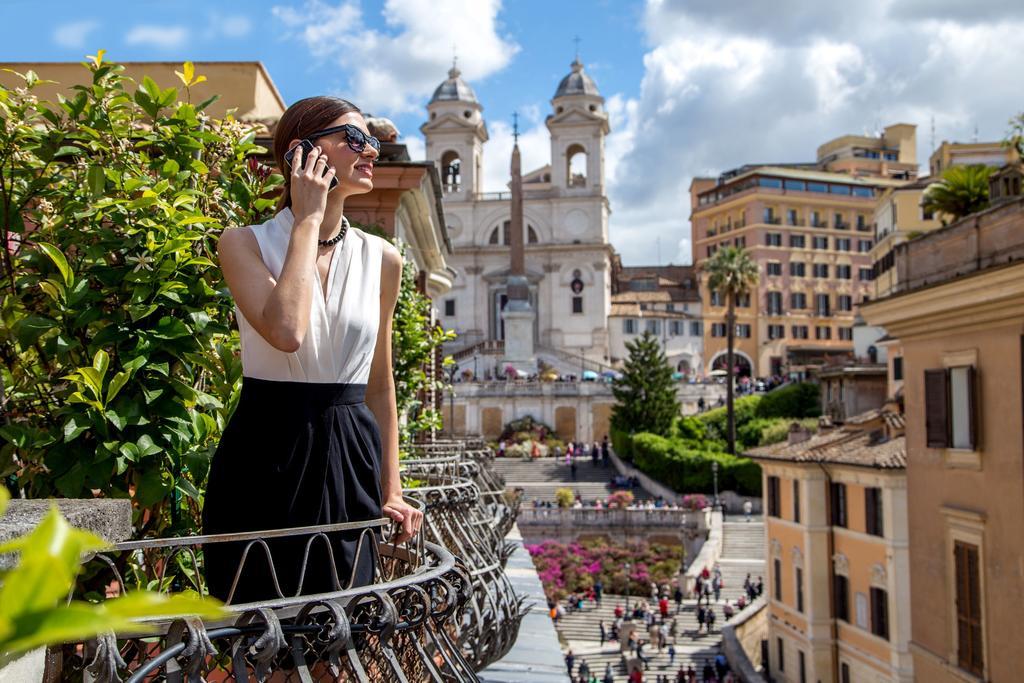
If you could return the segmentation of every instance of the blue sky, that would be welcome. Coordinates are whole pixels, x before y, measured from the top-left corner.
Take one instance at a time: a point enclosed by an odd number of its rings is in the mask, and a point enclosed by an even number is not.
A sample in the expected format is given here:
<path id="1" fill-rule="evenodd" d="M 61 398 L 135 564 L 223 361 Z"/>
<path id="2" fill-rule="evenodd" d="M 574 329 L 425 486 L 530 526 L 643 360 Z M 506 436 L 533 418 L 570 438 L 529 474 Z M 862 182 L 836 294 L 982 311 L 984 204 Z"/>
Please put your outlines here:
<path id="1" fill-rule="evenodd" d="M 461 69 L 483 103 L 491 138 L 485 150 L 485 190 L 501 189 L 507 177 L 511 112 L 522 114 L 524 167 L 546 164 L 549 152 L 543 121 L 558 80 L 567 73 L 579 35 L 581 57 L 606 98 L 612 129 L 606 145 L 607 186 L 612 208 L 611 239 L 627 264 L 690 261 L 688 185 L 694 176 L 712 175 L 748 161 L 811 160 L 818 143 L 841 134 L 871 132 L 896 121 L 918 124 L 919 162 L 927 163 L 935 120 L 935 140 L 1002 139 L 1010 117 L 1024 108 L 1019 82 L 1024 55 L 1024 1 L 990 0 L 980 7 L 957 0 L 864 0 L 858 3 L 824 3 L 807 0 L 594 0 L 590 1 L 490 0 L 260 0 L 251 2 L 115 0 L 99 3 L 3 0 L 0 15 L 9 29 L 0 48 L 0 61 L 76 61 L 102 46 L 114 60 L 262 60 L 287 102 L 324 91 L 349 97 L 366 110 L 393 118 L 415 154 L 423 149 L 418 130 L 430 92 L 445 77 L 455 44 Z"/>

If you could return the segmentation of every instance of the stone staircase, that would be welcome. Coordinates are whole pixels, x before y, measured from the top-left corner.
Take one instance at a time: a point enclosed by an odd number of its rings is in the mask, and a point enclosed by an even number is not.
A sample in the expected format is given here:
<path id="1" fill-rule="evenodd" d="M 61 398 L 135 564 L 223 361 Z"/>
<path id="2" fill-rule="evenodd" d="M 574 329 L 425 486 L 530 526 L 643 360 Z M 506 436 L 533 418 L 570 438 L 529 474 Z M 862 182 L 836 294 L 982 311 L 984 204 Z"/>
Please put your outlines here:
<path id="1" fill-rule="evenodd" d="M 723 522 L 723 545 L 718 565 L 722 573 L 724 585 L 723 596 L 732 601 L 744 594 L 743 584 L 747 575 L 755 582 L 759 576 L 764 579 L 765 534 L 763 520 L 759 517 L 753 517 L 750 522 L 742 521 L 742 517 L 736 517 L 736 521 Z"/>
<path id="2" fill-rule="evenodd" d="M 612 477 L 617 473 L 613 467 L 604 468 L 600 463 L 595 466 L 589 457 L 576 458 L 577 470 L 576 478 L 572 479 L 570 466 L 566 465 L 563 458 L 548 457 L 527 461 L 520 458 L 505 458 L 494 459 L 494 471 L 503 476 L 507 489 L 523 488 L 524 502 L 528 506 L 533 499 L 554 502 L 556 489 L 564 487 L 571 488 L 581 496 L 585 502 L 606 498 L 611 492 L 609 485 Z M 652 498 L 651 494 L 642 488 L 632 490 L 637 499 Z"/>
<path id="3" fill-rule="evenodd" d="M 627 674 L 622 665 L 622 655 L 618 642 L 606 642 L 600 646 L 599 623 L 602 619 L 608 632 L 614 619 L 615 605 L 625 606 L 625 596 L 605 595 L 599 608 L 588 602 L 583 610 L 568 614 L 560 620 L 556 627 L 563 641 L 563 650 L 567 647 L 573 651 L 578 666 L 584 659 L 600 680 L 603 676 L 606 664 L 610 663 L 616 681 L 627 681 Z M 696 601 L 686 600 L 680 613 L 676 614 L 674 601 L 671 605 L 669 623 L 674 617 L 677 622 L 677 634 L 674 644 L 676 651 L 674 663 L 670 665 L 667 645 L 661 652 L 649 645 L 644 646 L 644 656 L 650 659 L 644 680 L 654 680 L 657 675 L 671 675 L 672 681 L 680 666 L 692 665 L 700 675 L 705 662 L 712 663 L 719 650 L 720 635 L 719 631 L 724 621 L 720 606 L 713 605 L 717 619 L 714 632 L 697 634 Z M 648 638 L 647 631 L 641 624 L 636 635 L 645 642 Z M 637 601 L 637 597 L 631 597 L 629 603 L 632 607 Z M 627 660 L 632 658 L 632 653 L 626 651 Z"/>
<path id="4" fill-rule="evenodd" d="M 645 646 L 645 655 L 651 659 L 644 680 L 656 680 L 657 675 L 668 675 L 672 681 L 680 666 L 692 665 L 700 677 L 705 662 L 712 662 L 720 647 L 720 630 L 725 621 L 722 607 L 725 601 L 735 604 L 737 598 L 745 594 L 744 581 L 748 574 L 753 582 L 764 575 L 764 522 L 758 516 L 747 522 L 740 518 L 723 524 L 722 550 L 718 564 L 724 583 L 720 601 L 711 603 L 717 618 L 713 633 L 697 632 L 696 600 L 685 600 L 681 613 L 675 614 L 675 603 L 671 603 L 670 619 L 677 619 L 676 655 L 674 663 L 670 666 L 667 647 L 659 653 L 656 648 Z M 583 610 L 567 614 L 556 626 L 562 641 L 563 650 L 572 649 L 578 663 L 585 660 L 593 673 L 602 678 L 606 664 L 610 662 L 615 681 L 627 681 L 627 673 L 622 664 L 622 655 L 617 642 L 600 644 L 599 623 L 602 619 L 608 631 L 614 619 L 615 605 L 625 605 L 625 596 L 605 595 L 600 607 L 587 602 Z M 647 639 L 646 629 L 642 629 L 638 634 L 643 641 Z M 637 597 L 631 597 L 630 604 L 635 604 Z"/>

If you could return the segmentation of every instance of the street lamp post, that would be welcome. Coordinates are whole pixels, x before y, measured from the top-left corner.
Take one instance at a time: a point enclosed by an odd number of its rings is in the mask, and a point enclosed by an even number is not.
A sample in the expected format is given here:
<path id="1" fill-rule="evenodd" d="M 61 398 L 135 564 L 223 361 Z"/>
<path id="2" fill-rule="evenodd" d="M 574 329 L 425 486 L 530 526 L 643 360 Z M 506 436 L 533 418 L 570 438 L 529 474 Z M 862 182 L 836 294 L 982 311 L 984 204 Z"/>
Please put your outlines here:
<path id="1" fill-rule="evenodd" d="M 716 461 L 712 461 L 712 465 L 714 488 L 714 500 L 713 509 L 717 511 L 719 507 L 718 484 L 718 477 L 719 463 Z"/>
<path id="2" fill-rule="evenodd" d="M 453 364 L 445 370 L 449 384 L 449 390 L 450 394 L 449 399 L 449 418 L 451 422 L 448 429 L 449 436 L 454 437 L 454 427 L 455 423 L 454 412 L 454 399 L 455 391 L 454 382 L 456 374 L 458 371 L 458 365 L 453 363 Z"/>

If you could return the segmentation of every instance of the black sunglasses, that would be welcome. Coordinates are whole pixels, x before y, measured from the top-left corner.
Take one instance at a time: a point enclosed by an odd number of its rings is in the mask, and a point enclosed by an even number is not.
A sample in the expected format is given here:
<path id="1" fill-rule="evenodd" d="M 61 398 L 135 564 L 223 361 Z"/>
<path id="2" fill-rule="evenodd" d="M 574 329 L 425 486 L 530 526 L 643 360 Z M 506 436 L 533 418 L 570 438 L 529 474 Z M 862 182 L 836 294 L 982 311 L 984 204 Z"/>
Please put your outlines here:
<path id="1" fill-rule="evenodd" d="M 305 136 L 305 139 L 313 141 L 319 138 L 339 132 L 344 132 L 346 136 L 346 142 L 350 149 L 357 153 L 362 153 L 368 143 L 379 155 L 380 149 L 380 141 L 375 137 L 365 134 L 362 130 L 351 124 L 346 124 L 328 128 Z"/>

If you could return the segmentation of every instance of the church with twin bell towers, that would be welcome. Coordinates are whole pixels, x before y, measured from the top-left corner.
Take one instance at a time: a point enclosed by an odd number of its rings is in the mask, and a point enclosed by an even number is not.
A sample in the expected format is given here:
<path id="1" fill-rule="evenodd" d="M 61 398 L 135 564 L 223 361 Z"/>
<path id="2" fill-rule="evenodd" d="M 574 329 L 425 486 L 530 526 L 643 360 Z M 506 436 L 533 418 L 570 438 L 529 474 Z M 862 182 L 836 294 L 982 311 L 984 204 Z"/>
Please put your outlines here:
<path id="1" fill-rule="evenodd" d="M 427 159 L 436 162 L 441 176 L 445 217 L 453 251 L 448 263 L 455 272 L 454 287 L 438 303 L 442 325 L 458 334 L 445 353 L 452 353 L 463 372 L 472 371 L 479 380 L 503 376 L 510 365 L 520 373 L 535 374 L 543 364 L 565 375 L 610 365 L 608 319 L 611 308 L 613 251 L 608 238 L 609 203 L 604 188 L 604 140 L 610 129 L 603 97 L 577 57 L 555 91 L 546 123 L 550 136 L 550 162 L 538 168 L 520 170 L 518 143 L 513 149 L 508 190 L 483 192 L 482 167 L 488 133 L 481 103 L 454 65 L 427 105 L 428 119 L 420 128 L 425 138 Z"/>

